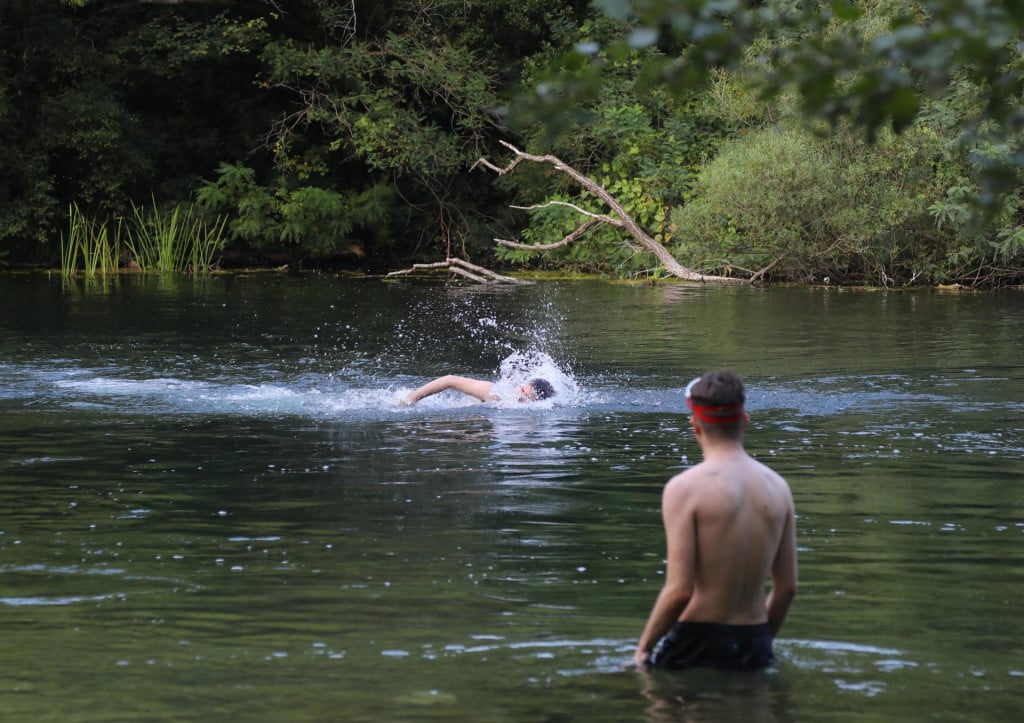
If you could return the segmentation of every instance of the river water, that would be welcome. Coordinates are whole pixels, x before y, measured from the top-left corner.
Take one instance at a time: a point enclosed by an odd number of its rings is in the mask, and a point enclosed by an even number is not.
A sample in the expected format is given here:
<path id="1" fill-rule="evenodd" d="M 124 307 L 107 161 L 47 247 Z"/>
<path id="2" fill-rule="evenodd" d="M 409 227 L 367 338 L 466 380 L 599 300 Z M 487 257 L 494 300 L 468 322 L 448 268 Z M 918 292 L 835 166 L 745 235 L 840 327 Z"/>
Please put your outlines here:
<path id="1" fill-rule="evenodd" d="M 199 279 L 130 277 L 89 285 L 40 275 L 0 276 L 0 719 L 15 721 L 775 721 L 1012 720 L 1024 704 L 1021 597 L 1024 586 L 1024 294 L 623 285 L 592 281 L 553 281 L 498 289 L 324 275 L 243 274 Z M 738 369 L 748 384 L 748 449 L 789 479 L 797 507 L 801 590 L 776 645 L 778 663 L 767 672 L 741 675 L 704 671 L 649 675 L 625 667 L 665 571 L 658 499 L 666 478 L 700 459 L 682 407 L 681 390 L 694 375 L 719 365 Z M 561 390 L 552 404 L 478 403 L 447 392 L 407 408 L 396 403 L 401 393 L 449 371 L 511 384 L 540 364 Z"/>

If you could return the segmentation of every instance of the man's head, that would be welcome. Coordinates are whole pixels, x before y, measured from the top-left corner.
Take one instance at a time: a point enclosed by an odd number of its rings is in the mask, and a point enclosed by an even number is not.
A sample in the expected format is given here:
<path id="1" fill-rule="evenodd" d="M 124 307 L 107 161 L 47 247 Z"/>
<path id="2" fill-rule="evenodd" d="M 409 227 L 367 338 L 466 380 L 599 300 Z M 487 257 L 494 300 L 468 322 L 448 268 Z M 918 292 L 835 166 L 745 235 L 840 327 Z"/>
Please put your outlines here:
<path id="1" fill-rule="evenodd" d="M 696 426 L 707 436 L 716 439 L 740 440 L 748 418 L 744 409 L 745 395 L 744 385 L 738 376 L 732 370 L 718 370 L 706 373 L 690 382 L 686 389 L 686 402 L 691 411 Z"/>
<path id="2" fill-rule="evenodd" d="M 555 391 L 551 383 L 544 379 L 540 378 L 534 378 L 523 385 L 520 389 L 521 401 L 536 401 L 546 399 L 554 396 Z"/>

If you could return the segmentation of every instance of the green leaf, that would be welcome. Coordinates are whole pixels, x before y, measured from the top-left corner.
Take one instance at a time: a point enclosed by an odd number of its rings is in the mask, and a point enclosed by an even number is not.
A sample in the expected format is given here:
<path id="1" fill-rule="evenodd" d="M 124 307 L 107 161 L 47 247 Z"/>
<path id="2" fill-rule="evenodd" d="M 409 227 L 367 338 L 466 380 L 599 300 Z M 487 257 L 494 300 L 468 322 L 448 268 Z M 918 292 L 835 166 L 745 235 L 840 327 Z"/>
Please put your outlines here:
<path id="1" fill-rule="evenodd" d="M 831 7 L 833 13 L 838 19 L 849 22 L 859 20 L 863 15 L 861 9 L 855 4 L 846 0 L 832 0 Z"/>
<path id="2" fill-rule="evenodd" d="M 908 127 L 916 118 L 919 108 L 919 98 L 911 88 L 899 87 L 890 92 L 884 104 L 885 111 L 893 118 L 893 129 L 899 132 Z"/>

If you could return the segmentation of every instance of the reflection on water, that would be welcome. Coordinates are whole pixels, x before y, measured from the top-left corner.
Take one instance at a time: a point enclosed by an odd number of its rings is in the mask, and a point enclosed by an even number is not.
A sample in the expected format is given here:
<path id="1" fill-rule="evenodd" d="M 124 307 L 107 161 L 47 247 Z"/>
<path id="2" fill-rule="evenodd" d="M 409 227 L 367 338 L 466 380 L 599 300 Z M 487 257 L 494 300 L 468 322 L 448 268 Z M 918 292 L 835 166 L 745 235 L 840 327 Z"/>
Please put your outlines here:
<path id="1" fill-rule="evenodd" d="M 0 709 L 9 720 L 211 719 L 388 721 L 423 720 L 769 721 L 941 717 L 949 712 L 1000 721 L 1016 711 L 1024 679 L 1016 645 L 1024 630 L 1015 606 L 1023 572 L 1024 384 L 1017 349 L 1024 317 L 1020 294 L 953 295 L 555 283 L 498 290 L 343 279 L 254 275 L 178 283 L 133 278 L 96 293 L 25 275 L 0 279 L 0 581 Z M 778 665 L 761 675 L 643 674 L 625 667 L 664 571 L 659 505 L 662 483 L 699 457 L 680 407 L 681 386 L 698 372 L 719 365 L 735 366 L 749 381 L 750 449 L 785 474 L 795 491 L 801 559 L 801 592 L 777 646 Z M 551 405 L 481 404 L 452 393 L 400 408 L 400 394 L 440 374 L 458 373 L 510 384 L 538 370 L 557 379 L 561 394 Z"/>
<path id="2" fill-rule="evenodd" d="M 798 719 L 791 700 L 789 688 L 784 678 L 773 671 L 742 674 L 703 670 L 698 670 L 687 676 L 652 673 L 643 675 L 643 695 L 649 702 L 644 720 L 656 723 L 675 721 L 690 723 L 726 721 L 793 721 Z"/>

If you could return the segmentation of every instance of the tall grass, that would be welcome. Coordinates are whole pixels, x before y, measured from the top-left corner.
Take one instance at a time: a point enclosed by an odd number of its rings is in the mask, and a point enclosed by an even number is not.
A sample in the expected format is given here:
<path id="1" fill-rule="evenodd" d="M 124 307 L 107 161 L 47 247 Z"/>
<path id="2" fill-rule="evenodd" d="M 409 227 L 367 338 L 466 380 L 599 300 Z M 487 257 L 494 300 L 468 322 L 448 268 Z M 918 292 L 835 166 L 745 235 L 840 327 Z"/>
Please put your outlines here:
<path id="1" fill-rule="evenodd" d="M 190 270 L 194 273 L 210 270 L 214 265 L 216 255 L 224 248 L 226 241 L 225 231 L 227 224 L 227 217 L 217 217 L 209 226 L 205 221 L 201 221 L 196 229 L 197 233 L 191 238 Z"/>
<path id="2" fill-rule="evenodd" d="M 80 235 L 83 231 L 76 223 L 77 207 L 73 204 L 70 208 L 70 219 L 68 236 L 62 234 L 60 243 L 61 251 L 61 274 L 66 278 L 76 275 L 77 271 L 77 266 L 81 248 Z"/>
<path id="3" fill-rule="evenodd" d="M 120 224 L 115 225 L 113 235 L 109 230 L 108 225 L 85 217 L 75 203 L 69 207 L 69 224 L 68 235 L 61 238 L 61 261 L 62 275 L 69 277 L 77 274 L 79 260 L 81 260 L 84 274 L 88 279 L 98 274 L 106 275 L 117 271 L 121 232 Z"/>
<path id="4" fill-rule="evenodd" d="M 180 205 L 167 212 L 162 212 L 155 203 L 149 211 L 132 203 L 132 214 L 128 220 L 130 230 L 126 243 L 140 270 L 144 271 L 171 272 L 184 268 L 186 253 L 185 225 Z"/>
<path id="5" fill-rule="evenodd" d="M 219 217 L 210 223 L 189 206 L 176 206 L 167 210 L 160 209 L 155 202 L 149 208 L 133 205 L 130 216 L 115 218 L 111 224 L 86 218 L 75 204 L 71 205 L 68 235 L 61 238 L 61 271 L 64 278 L 78 275 L 80 262 L 85 277 L 118 272 L 120 251 L 126 249 L 139 271 L 162 273 L 184 272 L 203 273 L 212 269 L 217 254 L 225 246 L 227 218 Z"/>
<path id="6" fill-rule="evenodd" d="M 130 229 L 126 243 L 140 270 L 161 272 L 188 271 L 199 273 L 207 271 L 213 266 L 215 254 L 222 249 L 226 241 L 224 233 L 227 220 L 219 217 L 211 225 L 190 206 L 176 206 L 169 210 L 161 210 L 155 202 L 149 210 L 132 204 L 132 215 L 128 221 Z"/>

